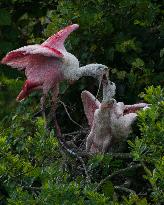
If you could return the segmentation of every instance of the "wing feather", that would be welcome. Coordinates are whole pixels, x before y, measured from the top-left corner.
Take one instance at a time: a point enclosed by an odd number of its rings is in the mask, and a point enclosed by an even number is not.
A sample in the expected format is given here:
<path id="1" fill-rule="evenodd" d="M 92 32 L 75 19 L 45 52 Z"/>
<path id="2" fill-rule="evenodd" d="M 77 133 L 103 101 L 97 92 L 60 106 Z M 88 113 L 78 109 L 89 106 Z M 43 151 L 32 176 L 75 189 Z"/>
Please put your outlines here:
<path id="1" fill-rule="evenodd" d="M 10 52 L 5 58 L 2 63 L 9 65 L 12 67 L 17 68 L 20 70 L 24 69 L 25 70 L 25 74 L 28 80 L 33 83 L 38 83 L 42 85 L 43 91 L 45 93 L 49 91 L 52 87 L 62 79 L 62 74 L 60 70 L 61 65 L 62 67 L 62 62 L 59 58 L 51 56 L 43 55 L 40 54 L 42 53 L 37 54 L 37 52 L 33 45 L 31 48 L 27 46 L 25 49 L 23 48 L 18 49 L 15 51 Z M 35 50 L 36 54 L 32 54 Z"/>
<path id="2" fill-rule="evenodd" d="M 6 64 L 12 67 L 17 68 L 20 70 L 21 70 L 27 67 L 31 58 L 32 55 L 34 59 L 36 55 L 37 60 L 38 59 L 38 55 L 47 57 L 62 58 L 63 56 L 63 54 L 59 51 L 56 49 L 54 49 L 39 45 L 28 45 L 30 46 L 25 46 L 18 49 L 14 50 L 10 52 L 3 58 L 1 62 L 2 64 Z"/>
<path id="3" fill-rule="evenodd" d="M 99 108 L 101 103 L 88 91 L 83 91 L 81 95 L 82 100 L 84 108 L 84 111 L 88 121 L 89 126 L 90 126 L 91 128 L 93 123 L 95 110 Z"/>

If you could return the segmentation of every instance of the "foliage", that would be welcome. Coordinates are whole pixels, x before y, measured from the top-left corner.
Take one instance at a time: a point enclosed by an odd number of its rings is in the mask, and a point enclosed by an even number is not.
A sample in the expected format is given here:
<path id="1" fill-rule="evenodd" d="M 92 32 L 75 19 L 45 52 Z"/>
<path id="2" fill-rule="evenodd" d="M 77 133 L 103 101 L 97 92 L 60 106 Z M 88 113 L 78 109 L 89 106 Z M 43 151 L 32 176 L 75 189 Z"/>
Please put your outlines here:
<path id="1" fill-rule="evenodd" d="M 162 155 L 164 130 L 163 129 L 164 118 L 163 117 L 164 96 L 163 91 L 160 87 L 155 88 L 151 86 L 146 90 L 146 94 L 141 94 L 151 104 L 150 108 L 139 112 L 138 124 L 141 134 L 136 138 L 128 141 L 131 148 L 132 159 L 129 158 L 115 157 L 109 154 L 104 155 L 96 155 L 88 159 L 84 158 L 86 168 L 92 181 L 87 181 L 81 162 L 77 159 L 69 155 L 62 150 L 53 130 L 48 133 L 44 127 L 45 121 L 40 117 L 34 117 L 34 111 L 33 104 L 30 98 L 20 104 L 12 118 L 5 119 L 5 123 L 11 124 L 6 128 L 1 122 L 0 134 L 1 132 L 0 143 L 0 199 L 2 204 L 80 204 L 100 204 L 104 205 L 109 204 L 117 205 L 122 204 L 136 205 L 157 204 L 162 204 L 164 200 L 163 192 L 164 184 L 163 185 L 164 177 L 164 156 Z M 134 169 L 128 168 L 140 163 L 141 168 Z M 105 177 L 108 177 L 100 186 L 99 184 Z M 114 176 L 109 178 L 112 174 L 119 172 Z M 129 185 L 125 184 L 129 181 Z"/>
<path id="2" fill-rule="evenodd" d="M 152 86 L 146 89 L 146 95 L 144 95 L 144 99 L 148 101 L 151 104 L 150 109 L 146 109 L 145 111 L 139 112 L 138 120 L 139 128 L 141 132 L 141 136 L 136 138 L 134 142 L 129 141 L 129 143 L 132 148 L 132 156 L 135 158 L 133 159 L 142 162 L 146 173 L 144 177 L 148 180 L 152 187 L 151 197 L 155 204 L 162 203 L 164 202 L 164 196 L 163 192 L 164 188 L 164 155 L 163 157 L 164 142 L 164 90 L 159 87 L 155 88 Z"/>

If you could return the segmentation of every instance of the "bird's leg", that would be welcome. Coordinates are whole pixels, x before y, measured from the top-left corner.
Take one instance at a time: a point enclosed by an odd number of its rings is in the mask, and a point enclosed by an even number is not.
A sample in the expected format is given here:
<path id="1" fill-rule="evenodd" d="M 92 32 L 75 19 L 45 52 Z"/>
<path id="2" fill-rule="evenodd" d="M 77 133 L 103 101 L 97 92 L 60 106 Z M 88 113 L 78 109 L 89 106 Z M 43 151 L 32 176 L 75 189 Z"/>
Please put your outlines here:
<path id="1" fill-rule="evenodd" d="M 58 83 L 53 87 L 52 92 L 52 98 L 51 107 L 48 117 L 48 121 L 50 122 L 54 121 L 56 109 L 57 109 L 57 99 L 59 92 L 59 84 Z"/>
<path id="2" fill-rule="evenodd" d="M 40 100 L 40 103 L 42 115 L 45 122 L 45 128 L 47 128 L 47 123 L 45 111 L 45 106 L 46 96 L 44 93 Z"/>
<path id="3" fill-rule="evenodd" d="M 86 151 L 89 152 L 90 152 L 91 147 L 93 142 L 93 138 L 94 136 L 92 131 L 91 131 L 86 140 Z"/>
<path id="4" fill-rule="evenodd" d="M 59 92 L 59 84 L 57 84 L 53 87 L 52 92 L 53 92 L 52 95 L 52 104 L 51 108 L 53 113 L 56 111 L 57 105 L 57 99 Z"/>
<path id="5" fill-rule="evenodd" d="M 59 87 L 57 83 L 53 88 L 52 91 L 52 99 L 50 111 L 47 117 L 45 113 L 46 103 L 46 98 L 48 94 L 48 90 L 46 89 L 47 90 L 43 90 L 43 96 L 42 96 L 40 101 L 41 107 L 42 115 L 45 121 L 45 128 L 48 132 L 49 130 L 49 124 L 54 118 L 54 114 L 56 110 L 56 106 L 57 98 L 59 91 Z"/>

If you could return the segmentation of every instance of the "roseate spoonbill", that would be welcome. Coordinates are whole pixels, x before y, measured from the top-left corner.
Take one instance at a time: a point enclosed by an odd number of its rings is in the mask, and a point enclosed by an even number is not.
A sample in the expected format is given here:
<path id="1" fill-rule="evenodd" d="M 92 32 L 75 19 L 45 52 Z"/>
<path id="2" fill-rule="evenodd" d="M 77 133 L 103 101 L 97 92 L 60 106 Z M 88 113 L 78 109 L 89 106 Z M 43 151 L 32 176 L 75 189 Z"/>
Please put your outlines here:
<path id="1" fill-rule="evenodd" d="M 148 106 L 146 103 L 142 103 L 131 105 L 126 105 L 122 102 L 117 102 L 113 97 L 115 94 L 116 85 L 108 80 L 108 83 L 103 85 L 103 100 L 101 104 L 91 93 L 87 91 L 83 91 L 81 95 L 84 108 L 85 114 L 88 120 L 88 123 L 90 127 L 90 132 L 87 138 L 86 143 L 86 148 L 87 152 L 94 153 L 105 153 L 108 149 L 112 147 L 113 144 L 122 141 L 122 139 L 126 138 L 130 132 L 132 123 L 134 122 L 137 116 L 135 112 L 141 108 Z"/>
<path id="2" fill-rule="evenodd" d="M 52 94 L 53 102 L 55 102 L 58 95 L 58 86 L 60 81 L 64 80 L 73 81 L 78 79 L 83 76 L 90 76 L 97 77 L 103 74 L 107 68 L 107 67 L 101 64 L 90 64 L 79 68 L 79 62 L 77 58 L 73 55 L 71 53 L 67 52 L 64 46 L 64 41 L 72 31 L 76 30 L 80 25 L 74 24 L 66 27 L 50 37 L 44 42 L 40 45 L 30 45 L 19 48 L 10 52 L 2 59 L 1 63 L 6 64 L 19 70 L 25 70 L 25 74 L 27 78 L 23 86 L 21 91 L 17 97 L 18 101 L 22 100 L 28 96 L 32 91 L 37 90 L 42 90 L 43 92 L 42 105 L 49 90 L 51 90 Z"/>

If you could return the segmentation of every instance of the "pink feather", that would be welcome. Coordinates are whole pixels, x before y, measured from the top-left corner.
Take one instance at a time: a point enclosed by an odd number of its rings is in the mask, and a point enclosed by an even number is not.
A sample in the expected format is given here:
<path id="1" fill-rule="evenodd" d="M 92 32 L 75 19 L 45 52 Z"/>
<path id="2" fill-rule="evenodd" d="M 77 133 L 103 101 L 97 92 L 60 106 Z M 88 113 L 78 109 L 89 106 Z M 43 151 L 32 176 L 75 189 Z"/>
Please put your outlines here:
<path id="1" fill-rule="evenodd" d="M 91 128 L 93 124 L 95 110 L 99 108 L 101 104 L 91 93 L 87 91 L 83 91 L 81 95 L 82 100 L 84 108 L 84 111 L 88 121 L 88 123 L 90 127 Z"/>
<path id="2" fill-rule="evenodd" d="M 21 100 L 25 98 L 28 94 L 37 89 L 39 84 L 39 89 L 42 89 L 44 94 L 45 94 L 58 83 L 63 79 L 63 75 L 61 69 L 63 65 L 63 61 L 61 60 L 64 56 L 66 51 L 64 47 L 64 42 L 70 33 L 79 27 L 76 23 L 72 25 L 68 26 L 52 36 L 48 38 L 45 42 L 40 45 L 33 45 L 25 46 L 10 52 L 2 59 L 1 63 L 6 64 L 19 70 L 25 69 L 25 73 L 27 80 L 24 85 L 20 93 L 17 98 L 17 100 Z"/>
<path id="3" fill-rule="evenodd" d="M 52 36 L 50 37 L 43 43 L 40 45 L 44 46 L 57 49 L 65 51 L 64 42 L 66 38 L 67 38 L 70 33 L 79 28 L 79 25 L 78 24 L 74 24 L 69 26 L 68 26 L 58 32 Z"/>

